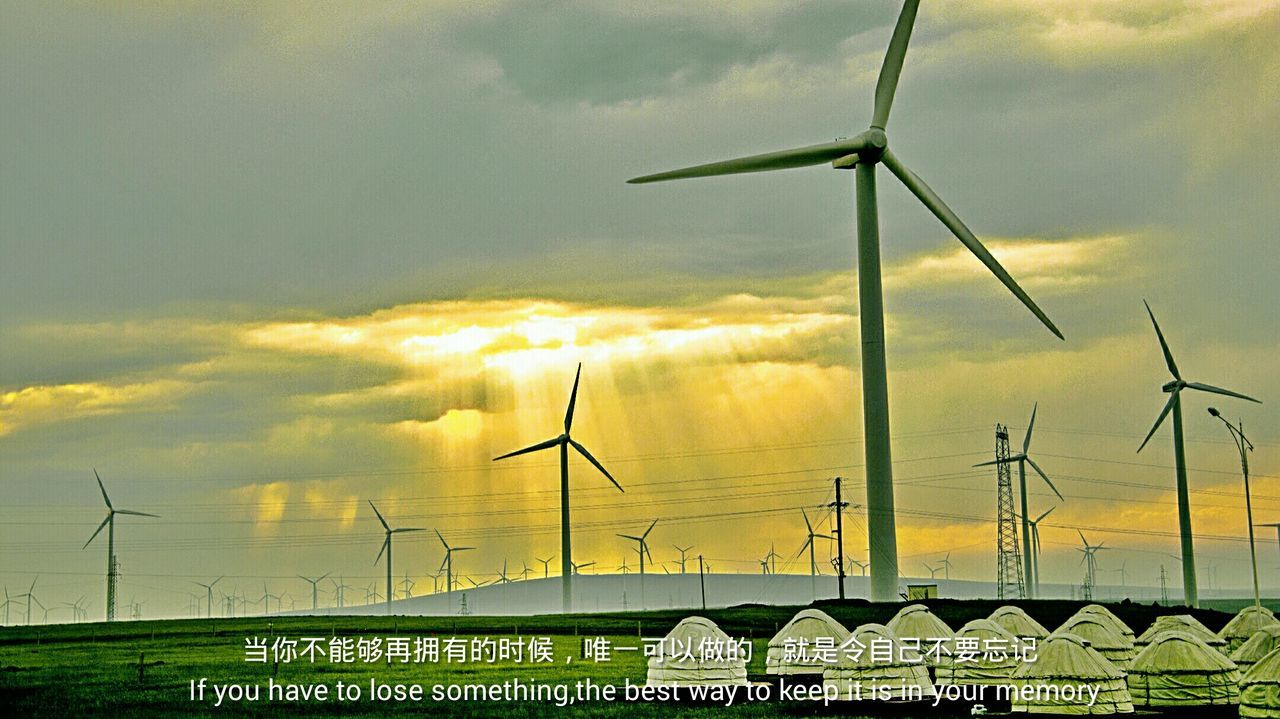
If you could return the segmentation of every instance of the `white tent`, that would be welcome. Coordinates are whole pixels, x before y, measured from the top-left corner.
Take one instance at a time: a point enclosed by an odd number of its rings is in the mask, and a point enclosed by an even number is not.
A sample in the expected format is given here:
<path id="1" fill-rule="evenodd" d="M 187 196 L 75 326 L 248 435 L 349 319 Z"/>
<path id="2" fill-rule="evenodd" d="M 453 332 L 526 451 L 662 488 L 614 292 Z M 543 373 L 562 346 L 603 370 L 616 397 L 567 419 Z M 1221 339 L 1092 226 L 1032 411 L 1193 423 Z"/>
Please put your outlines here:
<path id="1" fill-rule="evenodd" d="M 1133 712 L 1134 708 L 1123 673 L 1075 634 L 1054 633 L 1038 644 L 1035 661 L 1022 663 L 1012 675 L 1011 682 L 1015 689 L 1011 711 L 1037 714 L 1072 715 L 1104 715 Z M 1077 692 L 1084 687 L 1098 687 L 1098 696 L 1093 705 L 1071 698 L 1069 692 Z"/>
<path id="2" fill-rule="evenodd" d="M 1227 642 L 1227 651 L 1233 651 L 1253 636 L 1255 632 L 1268 627 L 1280 627 L 1280 620 L 1277 620 L 1271 610 L 1258 606 L 1248 606 L 1235 615 L 1219 632 L 1217 636 Z"/>
<path id="3" fill-rule="evenodd" d="M 1020 646 L 1016 637 L 990 619 L 978 619 L 969 622 L 957 631 L 952 646 L 953 655 L 941 657 L 937 664 L 937 684 L 982 685 L 992 686 L 1008 684 L 1013 673 L 1021 664 L 1019 652 Z"/>
<path id="4" fill-rule="evenodd" d="M 939 653 L 928 651 L 942 639 L 944 646 L 949 646 L 949 642 L 954 636 L 954 631 L 935 615 L 930 612 L 925 605 L 913 604 L 903 608 L 888 622 L 887 628 L 900 638 L 917 640 L 927 663 L 935 664 Z"/>
<path id="5" fill-rule="evenodd" d="M 1019 638 L 1033 638 L 1040 639 L 1048 636 L 1048 630 L 1018 606 L 1006 605 L 996 609 L 988 618 L 1002 627 L 1011 634 Z"/>
<path id="6" fill-rule="evenodd" d="M 1073 634 L 1087 641 L 1092 648 L 1119 668 L 1124 668 L 1136 654 L 1135 646 L 1132 638 L 1121 634 L 1101 615 L 1093 613 L 1077 613 L 1056 630 L 1059 633 Z"/>
<path id="7" fill-rule="evenodd" d="M 647 684 L 653 686 L 678 684 L 687 686 L 694 685 L 746 684 L 746 668 L 745 655 L 724 651 L 717 651 L 717 647 L 728 647 L 732 640 L 709 619 L 693 616 L 682 620 L 662 641 L 661 648 L 663 656 L 651 656 L 648 661 Z"/>
<path id="8" fill-rule="evenodd" d="M 1240 677 L 1237 667 L 1232 661 L 1193 635 L 1183 631 L 1170 630 L 1156 634 L 1146 647 L 1142 649 L 1130 664 L 1127 680 L 1131 696 L 1135 705 L 1168 707 L 1175 706 L 1194 707 L 1237 704 L 1239 700 L 1238 684 Z"/>
<path id="9" fill-rule="evenodd" d="M 850 636 L 848 629 L 827 614 L 817 609 L 805 609 L 800 612 L 770 640 L 766 662 L 766 673 L 781 675 L 814 674 L 821 675 L 826 667 L 833 663 L 835 652 Z"/>
<path id="10" fill-rule="evenodd" d="M 1136 637 L 1136 633 L 1129 626 L 1113 613 L 1104 606 L 1099 604 L 1088 604 L 1077 611 L 1076 615 L 1086 614 L 1099 616 L 1121 635 L 1127 637 L 1133 641 Z"/>
<path id="11" fill-rule="evenodd" d="M 1241 672 L 1245 672 L 1271 652 L 1280 647 L 1280 626 L 1268 626 L 1259 630 L 1243 644 L 1230 654 L 1230 658 L 1237 664 Z"/>
<path id="12" fill-rule="evenodd" d="M 1185 614 L 1181 615 L 1168 615 L 1157 617 L 1156 621 L 1134 641 L 1139 648 L 1151 643 L 1156 636 L 1167 631 L 1177 631 L 1189 634 L 1201 640 L 1208 645 L 1215 648 L 1225 648 L 1227 642 L 1214 633 L 1192 616 Z"/>
<path id="13" fill-rule="evenodd" d="M 835 664 L 827 666 L 823 673 L 824 687 L 836 687 L 840 699 L 848 701 L 872 699 L 872 688 L 890 692 L 889 700 L 933 700 L 935 691 L 922 657 L 911 647 L 902 645 L 897 635 L 883 625 L 871 623 L 858 626 L 852 633 L 847 643 L 848 651 L 841 651 Z M 878 694 L 873 698 L 883 700 L 884 696 Z"/>
<path id="14" fill-rule="evenodd" d="M 1280 650 L 1273 650 L 1249 669 L 1240 680 L 1240 703 L 1239 716 L 1243 719 L 1280 719 Z"/>

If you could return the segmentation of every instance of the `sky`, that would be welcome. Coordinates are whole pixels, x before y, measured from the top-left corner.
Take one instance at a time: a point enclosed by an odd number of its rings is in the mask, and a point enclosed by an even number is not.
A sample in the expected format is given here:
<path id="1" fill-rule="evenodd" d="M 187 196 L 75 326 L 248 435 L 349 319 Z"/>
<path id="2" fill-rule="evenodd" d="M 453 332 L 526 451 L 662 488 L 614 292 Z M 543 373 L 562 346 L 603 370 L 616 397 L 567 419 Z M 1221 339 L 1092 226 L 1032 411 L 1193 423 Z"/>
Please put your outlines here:
<path id="1" fill-rule="evenodd" d="M 652 542 L 659 563 L 690 543 L 724 571 L 754 571 L 772 544 L 801 572 L 802 508 L 827 527 L 832 476 L 846 476 L 855 503 L 863 490 L 852 175 L 825 167 L 646 186 L 624 184 L 637 174 L 855 135 L 869 123 L 873 85 L 899 4 L 885 1 L 431 2 L 411 3 L 6 3 L 0 10 L 0 394 L 0 582 L 16 594 L 37 577 L 46 605 L 88 595 L 91 615 L 101 613 L 103 546 L 82 547 L 104 515 L 95 467 L 117 506 L 162 515 L 118 521 L 122 600 L 146 596 L 150 614 L 185 613 L 195 579 L 305 594 L 297 574 L 339 573 L 360 587 L 375 579 L 380 532 L 367 499 L 398 525 L 423 527 L 478 547 L 458 570 L 479 579 L 559 552 L 555 455 L 491 462 L 493 456 L 558 434 L 577 362 L 584 365 L 575 434 L 627 489 L 620 494 L 584 462 L 571 462 L 576 559 L 613 567 L 634 550 L 617 537 L 659 519 Z M 1126 561 L 1130 583 L 1151 585 L 1177 548 L 1170 428 L 1134 453 L 1161 407 L 1166 373 L 1142 300 L 1150 301 L 1186 377 L 1253 394 L 1263 405 L 1197 395 L 1186 400 L 1188 450 L 1201 585 L 1244 589 L 1249 570 L 1237 457 L 1224 429 L 1203 410 L 1217 404 L 1252 436 L 1255 520 L 1280 521 L 1277 349 L 1280 76 L 1280 3 L 1275 0 L 940 0 L 922 4 L 888 130 L 892 149 L 949 203 L 1062 329 L 1066 342 L 1053 338 L 890 174 L 879 174 L 900 558 L 908 575 L 952 552 L 952 577 L 991 580 L 995 564 L 995 476 L 969 466 L 992 456 L 997 421 L 1020 440 L 1033 404 L 1040 403 L 1032 452 L 1066 497 L 1043 527 L 1043 581 L 1080 582 L 1077 528 L 1111 549 L 1098 556 L 1105 584 Z M 443 551 L 432 532 L 403 536 L 395 568 L 429 587 Z M 1276 537 L 1265 529 L 1259 545 L 1264 586 L 1280 588 Z M 848 552 L 865 557 L 865 529 L 854 507 Z M 1033 513 L 1059 503 L 1044 485 L 1031 481 Z"/>

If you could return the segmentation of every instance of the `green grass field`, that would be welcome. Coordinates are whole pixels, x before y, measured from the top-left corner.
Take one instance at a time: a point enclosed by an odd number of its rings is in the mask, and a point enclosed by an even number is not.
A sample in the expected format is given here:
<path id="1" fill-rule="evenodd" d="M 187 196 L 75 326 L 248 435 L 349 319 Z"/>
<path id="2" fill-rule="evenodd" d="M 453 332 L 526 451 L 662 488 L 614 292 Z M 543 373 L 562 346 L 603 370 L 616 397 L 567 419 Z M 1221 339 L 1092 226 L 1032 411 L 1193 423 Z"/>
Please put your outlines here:
<path id="1" fill-rule="evenodd" d="M 0 631 L 0 706 L 9 707 L 13 716 L 164 716 L 211 712 L 258 716 L 431 714 L 443 717 L 468 716 L 539 717 L 553 715 L 616 717 L 701 716 L 734 717 L 859 715 L 805 701 L 738 704 L 729 708 L 642 702 L 592 702 L 561 708 L 542 702 L 481 702 L 435 701 L 374 702 L 368 697 L 371 678 L 385 684 L 445 684 L 498 683 L 515 678 L 528 682 L 573 684 L 588 679 L 598 684 L 644 683 L 646 667 L 640 652 L 616 652 L 607 664 L 582 658 L 582 637 L 606 636 L 619 645 L 639 646 L 639 637 L 661 637 L 681 619 L 693 613 L 708 616 L 732 636 L 753 639 L 754 654 L 748 674 L 763 674 L 767 640 L 801 608 L 751 606 L 701 612 L 689 610 L 620 614 L 525 617 L 257 617 L 234 619 L 150 621 L 7 627 Z M 339 664 L 298 662 L 274 665 L 245 662 L 244 638 L 274 634 L 294 638 L 302 636 L 458 636 L 551 636 L 558 664 Z M 356 683 L 365 695 L 358 702 L 266 701 L 266 684 L 273 674 L 277 683 L 302 685 Z M 190 681 L 204 678 L 215 684 L 262 685 L 262 699 L 256 702 L 227 702 L 215 709 L 211 688 L 203 702 L 190 701 Z M 885 622 L 902 606 L 853 601 L 820 605 L 849 628 L 868 621 Z M 998 602 L 932 600 L 929 606 L 953 628 L 990 613 Z M 1081 602 L 1046 601 L 1022 604 L 1043 625 L 1052 628 L 1072 614 Z M 1160 613 L 1184 613 L 1182 608 L 1162 609 L 1148 605 L 1118 604 L 1109 607 L 1139 633 Z M 1224 612 L 1201 608 L 1192 613 L 1215 631 L 1230 617 Z M 894 711 L 897 716 L 941 716 L 936 709 L 921 707 Z M 968 715 L 962 708 L 951 708 L 949 715 Z"/>

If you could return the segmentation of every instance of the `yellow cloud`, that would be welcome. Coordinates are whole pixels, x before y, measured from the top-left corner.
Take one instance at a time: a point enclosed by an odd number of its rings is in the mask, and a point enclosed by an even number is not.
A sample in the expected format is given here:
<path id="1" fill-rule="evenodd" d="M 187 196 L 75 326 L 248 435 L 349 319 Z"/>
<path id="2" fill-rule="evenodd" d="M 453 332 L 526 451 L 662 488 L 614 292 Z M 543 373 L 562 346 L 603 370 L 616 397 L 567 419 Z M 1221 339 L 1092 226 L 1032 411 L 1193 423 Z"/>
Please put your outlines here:
<path id="1" fill-rule="evenodd" d="M 194 384 L 173 380 L 157 380 L 128 384 L 110 384 L 93 382 L 30 386 L 0 394 L 0 436 L 25 428 L 70 420 L 129 412 L 162 409 L 192 390 Z"/>
<path id="2" fill-rule="evenodd" d="M 1054 240 L 1033 238 L 984 240 L 984 245 L 1023 287 L 1034 288 L 1075 287 L 1116 279 L 1130 272 L 1122 261 L 1134 238 L 1122 235 L 1103 236 Z M 887 269 L 885 284 L 892 287 L 904 287 L 951 282 L 987 281 L 991 278 L 990 271 L 966 248 L 954 242 L 939 251 L 923 254 Z"/>

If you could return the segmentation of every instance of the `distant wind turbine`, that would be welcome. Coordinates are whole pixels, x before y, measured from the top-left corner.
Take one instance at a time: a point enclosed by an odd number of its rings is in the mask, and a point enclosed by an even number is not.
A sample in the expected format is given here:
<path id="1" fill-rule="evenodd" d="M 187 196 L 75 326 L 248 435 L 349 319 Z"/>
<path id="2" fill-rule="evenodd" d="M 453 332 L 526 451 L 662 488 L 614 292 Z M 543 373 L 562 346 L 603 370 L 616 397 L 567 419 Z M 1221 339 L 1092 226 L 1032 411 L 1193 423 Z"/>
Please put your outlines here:
<path id="1" fill-rule="evenodd" d="M 1260 402 L 1251 397 L 1233 391 L 1202 383 L 1184 381 L 1152 310 L 1143 300 L 1154 327 L 1167 367 L 1174 379 L 1162 385 L 1162 391 L 1170 395 L 1169 399 L 1137 451 L 1141 452 L 1168 415 L 1173 414 L 1173 436 L 1182 560 L 1184 603 L 1191 607 L 1198 607 L 1198 592 L 1189 501 L 1189 494 L 1186 467 L 1180 394 L 1183 389 L 1191 389 L 1233 397 L 1253 402 Z"/>
<path id="2" fill-rule="evenodd" d="M 108 511 L 107 516 L 86 543 L 82 549 L 87 547 L 101 532 L 104 527 L 108 528 L 106 591 L 106 621 L 114 621 L 116 613 L 116 603 L 117 565 L 114 552 L 114 519 L 117 514 L 124 515 L 150 517 L 155 518 L 157 515 L 122 509 L 117 511 L 113 506 L 106 492 L 103 484 L 95 468 L 93 471 Z"/>
<path id="3" fill-rule="evenodd" d="M 207 618 L 212 618 L 212 593 L 213 587 L 225 576 L 220 576 L 208 584 L 197 582 L 192 582 L 206 589 L 207 603 Z"/>
<path id="4" fill-rule="evenodd" d="M 647 542 L 647 537 L 656 525 L 658 520 L 656 518 L 640 536 L 636 536 L 621 534 L 616 535 L 625 539 L 637 542 L 637 550 L 640 556 L 639 566 L 640 584 L 640 606 L 641 610 L 646 609 L 645 598 L 645 560 L 647 556 L 651 562 L 652 559 Z"/>
<path id="5" fill-rule="evenodd" d="M 313 603 L 312 610 L 314 611 L 318 609 L 318 583 L 328 577 L 330 573 L 326 573 L 317 578 L 313 579 L 300 575 L 298 577 L 312 585 L 312 597 Z"/>
<path id="6" fill-rule="evenodd" d="M 453 590 L 455 574 L 453 570 L 453 554 L 457 552 L 474 550 L 474 547 L 452 547 L 447 543 L 437 528 L 436 533 L 445 550 L 445 556 L 440 567 L 446 571 L 446 607 L 452 603 L 451 594 Z"/>
<path id="7" fill-rule="evenodd" d="M 676 550 L 680 552 L 680 573 L 685 575 L 686 561 L 686 554 L 693 548 L 693 544 L 687 547 L 681 547 L 678 545 L 672 545 Z"/>
<path id="8" fill-rule="evenodd" d="M 1085 599 L 1089 600 L 1093 598 L 1093 591 L 1096 586 L 1097 565 L 1095 556 L 1096 552 L 1106 548 L 1102 541 L 1097 545 L 1090 545 L 1081 531 L 1077 530 L 1083 544 L 1083 548 L 1077 548 L 1083 555 L 1081 563 L 1086 565 L 1086 570 Z"/>
<path id="9" fill-rule="evenodd" d="M 885 130 L 919 4 L 918 0 L 906 0 L 897 22 L 876 84 L 873 113 L 869 129 L 849 139 L 708 164 L 630 179 L 629 183 L 646 183 L 677 179 L 787 169 L 830 163 L 835 169 L 854 169 L 857 215 L 858 270 L 862 357 L 862 369 L 869 547 L 871 562 L 871 601 L 897 601 L 899 572 L 895 522 L 884 331 L 884 322 L 875 166 L 882 164 L 906 186 L 1056 337 L 1063 335 L 942 199 L 889 149 Z"/>
<path id="10" fill-rule="evenodd" d="M 940 561 L 940 565 L 944 570 L 944 578 L 949 580 L 949 571 L 952 565 L 952 564 L 949 558 L 951 556 L 949 551 L 944 558 Z"/>
<path id="11" fill-rule="evenodd" d="M 496 457 L 494 461 L 551 448 L 558 447 L 560 456 L 562 593 L 562 606 L 565 613 L 571 612 L 573 600 L 572 589 L 572 555 L 569 501 L 568 448 L 571 446 L 610 480 L 619 491 L 623 491 L 620 485 L 595 457 L 583 445 L 572 439 L 570 435 L 581 371 L 581 363 L 579 363 L 564 421 L 564 432 L 559 436 L 525 448 Z"/>
<path id="12" fill-rule="evenodd" d="M 372 501 L 368 500 L 370 505 L 382 526 L 384 527 L 385 535 L 384 541 L 376 558 L 374 564 L 376 564 L 385 552 L 386 556 L 386 583 L 387 589 L 385 598 L 386 602 L 386 613 L 391 614 L 391 606 L 394 596 L 394 588 L 392 576 L 392 538 L 394 534 L 421 531 L 426 531 L 421 528 L 391 528 Z"/>
<path id="13" fill-rule="evenodd" d="M 554 554 L 552 556 L 545 559 L 541 558 L 535 558 L 536 560 L 544 565 L 544 579 L 549 578 L 549 562 L 556 557 Z"/>
<path id="14" fill-rule="evenodd" d="M 976 467 L 997 465 L 1004 463 L 1017 463 L 1018 468 L 1021 508 L 1024 575 L 1029 578 L 1032 576 L 1032 563 L 1031 531 L 1028 520 L 1028 494 L 1026 482 L 1026 465 L 1029 464 L 1057 496 L 1061 500 L 1066 501 L 1042 469 L 1029 456 L 1029 448 L 1038 408 L 1038 402 L 1033 407 L 1033 411 L 1026 432 L 1021 452 L 1004 459 L 999 459 L 974 465 Z M 1036 598 L 1034 583 L 1028 579 L 1028 598 Z"/>
<path id="15" fill-rule="evenodd" d="M 807 516 L 807 512 L 802 509 L 802 516 L 806 526 L 807 536 L 805 542 L 800 549 L 797 555 L 802 554 L 807 547 L 809 552 L 811 576 L 811 594 L 816 600 L 816 577 L 818 573 L 815 552 L 815 538 L 833 539 L 831 535 L 820 534 L 815 532 Z"/>
<path id="16" fill-rule="evenodd" d="M 1032 556 L 1032 564 L 1031 562 L 1032 573 L 1029 578 L 1031 587 L 1033 588 L 1033 596 L 1039 596 L 1040 577 L 1039 573 L 1040 563 L 1041 545 L 1039 531 L 1039 522 L 1046 518 L 1057 507 L 1055 506 L 1047 510 L 1034 520 L 1029 520 L 1028 525 L 1030 528 Z"/>
<path id="17" fill-rule="evenodd" d="M 937 572 L 942 571 L 942 567 L 933 567 L 925 563 L 921 563 L 927 570 L 930 574 L 930 578 L 932 579 L 936 578 Z"/>

